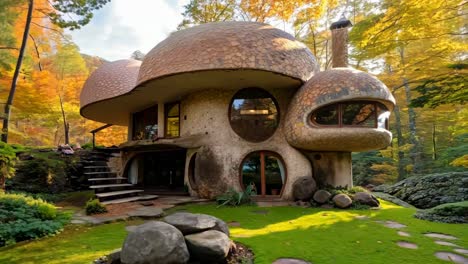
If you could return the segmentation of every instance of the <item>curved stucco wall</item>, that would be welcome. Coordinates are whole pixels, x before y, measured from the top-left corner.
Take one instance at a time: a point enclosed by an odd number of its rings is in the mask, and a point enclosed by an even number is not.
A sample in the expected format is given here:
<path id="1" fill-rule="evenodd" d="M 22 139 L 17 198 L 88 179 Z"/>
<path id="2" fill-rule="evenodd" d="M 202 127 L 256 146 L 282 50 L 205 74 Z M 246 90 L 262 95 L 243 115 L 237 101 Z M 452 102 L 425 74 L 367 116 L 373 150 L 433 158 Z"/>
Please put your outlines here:
<path id="1" fill-rule="evenodd" d="M 295 95 L 291 103 L 284 126 L 286 138 L 291 145 L 302 149 L 320 151 L 346 151 L 350 152 L 371 150 L 384 148 L 390 144 L 392 137 L 391 132 L 382 128 L 348 127 L 334 127 L 320 126 L 313 124 L 310 120 L 310 116 L 312 112 L 321 107 L 338 102 L 363 100 L 380 102 L 386 106 L 391 112 L 395 104 L 395 100 L 386 86 L 379 80 L 375 77 L 367 73 L 349 68 L 335 68 L 324 72 L 320 72 L 303 85 Z"/>
<path id="2" fill-rule="evenodd" d="M 186 162 L 186 178 L 190 156 L 197 152 L 195 164 L 195 175 L 198 188 L 198 194 L 203 197 L 213 197 L 226 191 L 231 187 L 240 189 L 240 168 L 242 160 L 251 152 L 263 150 L 278 153 L 284 161 L 287 173 L 287 178 L 282 195 L 282 199 L 292 199 L 292 185 L 297 178 L 304 176 L 312 176 L 312 169 L 309 161 L 302 153 L 289 145 L 286 141 L 281 124 L 285 119 L 285 111 L 294 91 L 280 89 L 268 90 L 278 101 L 280 112 L 280 123 L 273 136 L 265 141 L 257 143 L 248 142 L 239 137 L 230 127 L 228 113 L 232 97 L 238 90 L 229 91 L 212 89 L 193 94 L 181 100 L 181 137 L 187 137 L 191 135 L 202 134 L 209 138 L 204 145 L 198 148 L 189 149 Z M 188 178 L 184 182 L 189 183 Z"/>
<path id="3" fill-rule="evenodd" d="M 146 56 L 142 64 L 137 83 L 140 85 L 152 79 L 179 73 L 209 70 L 252 69 L 273 72 L 292 77 L 305 82 L 318 70 L 318 65 L 312 53 L 306 46 L 284 31 L 263 23 L 231 21 L 204 24 L 172 33 L 171 35 L 152 49 Z"/>

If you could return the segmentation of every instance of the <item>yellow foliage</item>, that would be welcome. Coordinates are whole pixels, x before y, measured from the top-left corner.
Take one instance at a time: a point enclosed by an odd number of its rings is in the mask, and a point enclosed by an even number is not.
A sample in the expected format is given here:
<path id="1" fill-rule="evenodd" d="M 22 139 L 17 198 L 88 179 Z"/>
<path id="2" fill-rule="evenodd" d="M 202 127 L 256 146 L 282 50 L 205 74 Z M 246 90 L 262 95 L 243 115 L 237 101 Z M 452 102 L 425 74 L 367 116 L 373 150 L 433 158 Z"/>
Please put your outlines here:
<path id="1" fill-rule="evenodd" d="M 450 165 L 455 166 L 468 168 L 468 154 L 466 154 L 454 160 L 450 163 Z"/>

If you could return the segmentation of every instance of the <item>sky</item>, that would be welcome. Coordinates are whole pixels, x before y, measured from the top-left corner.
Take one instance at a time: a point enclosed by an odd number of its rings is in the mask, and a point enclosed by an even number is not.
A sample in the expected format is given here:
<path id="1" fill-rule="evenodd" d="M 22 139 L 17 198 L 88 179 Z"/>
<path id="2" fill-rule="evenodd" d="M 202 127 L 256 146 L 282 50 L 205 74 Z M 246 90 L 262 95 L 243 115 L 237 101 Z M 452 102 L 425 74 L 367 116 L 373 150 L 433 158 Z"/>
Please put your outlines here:
<path id="1" fill-rule="evenodd" d="M 139 50 L 146 54 L 158 43 L 164 39 L 172 32 L 176 30 L 177 26 L 182 20 L 183 6 L 187 4 L 190 0 L 112 0 L 101 9 L 94 12 L 94 16 L 90 23 L 79 30 L 67 32 L 72 36 L 73 40 L 80 48 L 80 52 L 89 55 L 98 56 L 111 61 L 129 58 L 134 51 Z"/>

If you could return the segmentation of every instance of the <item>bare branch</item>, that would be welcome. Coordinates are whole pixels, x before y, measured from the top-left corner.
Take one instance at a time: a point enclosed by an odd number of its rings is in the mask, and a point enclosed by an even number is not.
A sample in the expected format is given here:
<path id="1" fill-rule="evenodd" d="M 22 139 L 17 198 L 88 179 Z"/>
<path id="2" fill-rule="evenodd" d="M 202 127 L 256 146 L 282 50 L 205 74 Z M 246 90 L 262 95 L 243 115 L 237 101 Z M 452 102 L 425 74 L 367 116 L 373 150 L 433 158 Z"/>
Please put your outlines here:
<path id="1" fill-rule="evenodd" d="M 33 43 L 36 53 L 37 56 L 39 61 L 38 62 L 38 66 L 40 71 L 42 71 L 41 59 L 37 44 L 34 37 L 30 34 L 29 33 L 29 37 L 32 39 Z"/>

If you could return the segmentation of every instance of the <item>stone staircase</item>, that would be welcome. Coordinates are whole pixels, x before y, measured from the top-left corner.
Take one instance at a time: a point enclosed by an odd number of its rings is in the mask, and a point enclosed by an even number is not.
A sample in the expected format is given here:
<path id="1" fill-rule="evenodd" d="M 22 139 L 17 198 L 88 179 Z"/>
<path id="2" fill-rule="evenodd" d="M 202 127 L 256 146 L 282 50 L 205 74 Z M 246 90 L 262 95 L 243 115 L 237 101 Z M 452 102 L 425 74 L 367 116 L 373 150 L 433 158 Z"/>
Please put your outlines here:
<path id="1" fill-rule="evenodd" d="M 96 197 L 104 204 L 113 204 L 145 200 L 151 200 L 159 197 L 155 195 L 144 195 L 142 189 L 137 189 L 135 185 L 129 183 L 127 178 L 118 176 L 119 174 L 116 168 L 111 168 L 108 164 L 109 158 L 115 157 L 119 157 L 120 153 L 106 149 L 99 150 L 95 148 L 86 159 L 81 161 L 84 163 L 84 174 L 90 184 L 89 188 L 94 190 Z"/>

